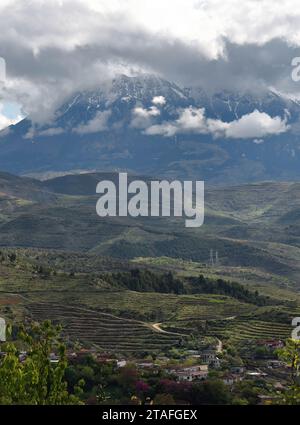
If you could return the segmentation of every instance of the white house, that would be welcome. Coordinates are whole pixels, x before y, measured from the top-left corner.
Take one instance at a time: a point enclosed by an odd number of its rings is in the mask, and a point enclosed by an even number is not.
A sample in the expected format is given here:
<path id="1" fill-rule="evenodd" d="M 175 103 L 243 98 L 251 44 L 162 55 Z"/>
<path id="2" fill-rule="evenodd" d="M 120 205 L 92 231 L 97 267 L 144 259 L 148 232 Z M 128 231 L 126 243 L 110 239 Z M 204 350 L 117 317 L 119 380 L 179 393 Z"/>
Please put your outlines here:
<path id="1" fill-rule="evenodd" d="M 198 366 L 194 366 L 173 370 L 172 373 L 176 375 L 178 381 L 186 381 L 190 382 L 198 380 L 203 380 L 207 379 L 208 375 L 208 365 L 196 365 Z"/>

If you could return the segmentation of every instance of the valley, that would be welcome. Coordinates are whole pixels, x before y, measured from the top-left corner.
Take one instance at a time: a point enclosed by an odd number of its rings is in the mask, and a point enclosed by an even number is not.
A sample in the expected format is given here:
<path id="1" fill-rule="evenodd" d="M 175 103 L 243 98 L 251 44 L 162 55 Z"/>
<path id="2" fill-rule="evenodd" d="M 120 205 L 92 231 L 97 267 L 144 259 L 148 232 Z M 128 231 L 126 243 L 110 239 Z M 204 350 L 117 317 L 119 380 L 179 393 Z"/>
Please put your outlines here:
<path id="1" fill-rule="evenodd" d="M 76 308 L 86 308 L 98 314 L 112 314 L 117 317 L 136 318 L 144 324 L 160 322 L 163 328 L 181 328 L 199 332 L 199 323 L 211 321 L 208 333 L 220 337 L 248 334 L 243 331 L 243 321 L 247 321 L 247 315 L 253 319 L 249 334 L 270 336 L 272 325 L 264 325 L 265 320 L 271 324 L 277 311 L 285 317 L 283 325 L 273 324 L 275 336 L 288 336 L 291 318 L 297 316 L 299 297 L 299 258 L 300 248 L 297 236 L 300 185 L 296 183 L 264 183 L 221 189 L 207 189 L 206 194 L 205 224 L 196 230 L 184 229 L 181 218 L 132 218 L 128 217 L 98 218 L 95 211 L 97 196 L 94 191 L 98 181 L 109 178 L 117 180 L 117 175 L 104 173 L 73 175 L 42 181 L 18 177 L 3 173 L 0 180 L 1 190 L 0 244 L 7 255 L 17 255 L 17 263 L 2 264 L 1 293 L 19 293 L 28 298 L 26 304 L 34 306 L 37 318 L 47 318 L 37 306 L 39 302 L 60 305 L 70 305 L 76 317 Z M 167 294 L 148 291 L 136 292 L 129 291 L 119 283 L 105 277 L 107 273 L 128 272 L 134 268 L 161 273 L 171 272 L 183 281 L 203 275 L 208 279 L 234 281 L 253 292 L 257 291 L 262 295 L 271 299 L 271 305 L 255 307 L 242 301 L 215 294 Z M 227 321 L 232 316 L 233 320 Z"/>
<path id="2" fill-rule="evenodd" d="M 284 385 L 289 381 L 286 366 L 277 369 L 269 368 L 268 363 L 277 361 L 276 347 L 291 336 L 293 317 L 300 317 L 299 264 L 300 243 L 298 239 L 300 183 L 262 183 L 222 188 L 207 187 L 205 194 L 205 221 L 202 227 L 194 229 L 184 228 L 184 218 L 165 218 L 97 217 L 96 210 L 97 195 L 94 189 L 100 180 L 110 179 L 117 182 L 117 173 L 95 173 L 70 175 L 42 181 L 0 173 L 0 314 L 12 327 L 14 334 L 22 323 L 43 322 L 47 320 L 61 326 L 71 363 L 83 355 L 92 355 L 99 362 L 108 357 L 117 363 L 131 362 L 139 369 L 149 358 L 157 360 L 148 377 L 158 369 L 163 374 L 173 366 L 194 365 L 206 358 L 206 351 L 210 352 L 209 372 L 238 392 L 239 379 L 249 380 L 251 376 L 264 376 L 264 395 L 268 395 L 278 380 Z M 238 374 L 227 376 L 238 365 L 243 364 L 242 379 Z"/>

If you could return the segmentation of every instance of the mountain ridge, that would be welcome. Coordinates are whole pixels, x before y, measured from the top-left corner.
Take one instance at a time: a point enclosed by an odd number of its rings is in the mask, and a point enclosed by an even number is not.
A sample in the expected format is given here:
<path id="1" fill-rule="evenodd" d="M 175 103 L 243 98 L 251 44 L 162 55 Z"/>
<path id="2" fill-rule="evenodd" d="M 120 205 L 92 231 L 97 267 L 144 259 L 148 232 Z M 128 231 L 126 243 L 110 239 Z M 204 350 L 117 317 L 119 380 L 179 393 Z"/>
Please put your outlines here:
<path id="1" fill-rule="evenodd" d="M 20 175 L 37 175 L 86 171 L 114 171 L 121 170 L 139 174 L 154 175 L 171 178 L 189 178 L 205 180 L 213 184 L 235 184 L 266 180 L 300 180 L 300 139 L 298 133 L 298 123 L 300 115 L 300 103 L 273 90 L 258 95 L 222 92 L 210 96 L 201 88 L 184 88 L 155 76 L 129 77 L 122 75 L 96 90 L 77 93 L 57 110 L 55 119 L 47 124 L 35 125 L 28 118 L 0 133 L 0 169 Z M 192 128 L 203 119 L 204 125 L 219 126 L 223 129 L 254 113 L 260 120 L 270 120 L 269 124 L 281 124 L 277 134 L 269 134 L 263 137 L 230 138 Z M 187 122 L 181 123 L 182 118 L 189 120 L 187 129 Z M 179 124 L 183 127 L 177 132 Z M 183 118 L 182 111 L 187 111 Z"/>

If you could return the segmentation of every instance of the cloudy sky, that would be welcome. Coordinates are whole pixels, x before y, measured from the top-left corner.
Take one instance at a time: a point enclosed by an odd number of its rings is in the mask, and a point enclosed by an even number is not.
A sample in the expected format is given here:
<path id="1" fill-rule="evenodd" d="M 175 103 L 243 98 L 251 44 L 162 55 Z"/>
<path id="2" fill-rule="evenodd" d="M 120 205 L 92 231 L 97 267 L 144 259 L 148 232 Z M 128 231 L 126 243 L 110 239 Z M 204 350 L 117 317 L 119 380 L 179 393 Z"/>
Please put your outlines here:
<path id="1" fill-rule="evenodd" d="M 155 73 L 180 85 L 205 87 L 209 92 L 225 88 L 239 90 L 260 90 L 269 86 L 299 97 L 300 84 L 291 80 L 291 62 L 293 57 L 300 56 L 300 3 L 293 0 L 142 0 L 0 0 L 0 56 L 6 60 L 7 72 L 5 85 L 0 86 L 0 129 L 19 119 L 22 113 L 30 114 L 37 121 L 47 120 L 51 112 L 75 90 L 96 87 L 103 81 L 119 73 L 133 75 L 142 72 Z M 233 129 L 222 129 L 228 133 Z"/>

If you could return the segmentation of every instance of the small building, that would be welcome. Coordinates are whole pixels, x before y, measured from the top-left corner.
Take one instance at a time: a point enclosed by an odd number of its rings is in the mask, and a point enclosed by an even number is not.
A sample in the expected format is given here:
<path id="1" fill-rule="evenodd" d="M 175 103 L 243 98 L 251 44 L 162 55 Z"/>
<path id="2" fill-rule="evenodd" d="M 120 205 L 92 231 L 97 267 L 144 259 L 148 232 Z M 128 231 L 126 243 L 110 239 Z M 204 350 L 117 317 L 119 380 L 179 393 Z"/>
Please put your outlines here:
<path id="1" fill-rule="evenodd" d="M 96 356 L 96 359 L 95 359 L 98 364 L 107 365 L 113 365 L 117 366 L 117 360 L 115 358 L 105 357 L 107 356 L 103 356 L 99 355 L 101 356 Z"/>
<path id="2" fill-rule="evenodd" d="M 243 379 L 242 378 L 240 375 L 232 373 L 227 373 L 229 374 L 224 375 L 222 380 L 225 385 L 232 386 L 234 383 L 239 382 Z"/>
<path id="3" fill-rule="evenodd" d="M 201 353 L 201 359 L 206 363 L 208 363 L 216 357 L 216 355 L 215 351 L 211 350 L 206 350 L 202 352 Z"/>
<path id="4" fill-rule="evenodd" d="M 199 380 L 199 381 L 208 379 L 208 366 L 206 365 L 196 365 L 198 366 L 194 366 L 173 370 L 170 372 L 175 375 L 178 381 L 182 382 L 183 381 L 191 382 Z"/>
<path id="5" fill-rule="evenodd" d="M 192 356 L 193 355 L 199 355 L 199 354 L 198 350 L 187 350 L 187 354 Z"/>
<path id="6" fill-rule="evenodd" d="M 217 369 L 221 367 L 221 361 L 217 356 L 209 362 L 209 366 L 215 369 Z"/>
<path id="7" fill-rule="evenodd" d="M 201 353 L 201 360 L 208 365 L 213 368 L 220 368 L 221 364 L 221 360 L 217 357 L 216 352 L 212 350 L 208 350 Z"/>
<path id="8" fill-rule="evenodd" d="M 271 340 L 258 340 L 257 343 L 258 346 L 263 346 L 270 349 L 271 350 L 280 349 L 284 347 L 284 342 L 281 340 L 273 339 L 269 339 Z"/>
<path id="9" fill-rule="evenodd" d="M 230 370 L 232 373 L 237 374 L 241 374 L 245 372 L 245 367 L 243 366 L 232 366 Z"/>
<path id="10" fill-rule="evenodd" d="M 126 366 L 127 365 L 127 361 L 125 360 L 117 360 L 116 366 L 118 367 L 116 368 L 122 368 Z"/>
<path id="11" fill-rule="evenodd" d="M 156 367 L 157 365 L 152 362 L 153 361 L 148 361 L 144 360 L 146 361 L 136 361 L 135 364 L 137 368 L 146 369 L 151 369 Z"/>
<path id="12" fill-rule="evenodd" d="M 246 373 L 247 377 L 250 378 L 259 378 L 267 376 L 267 374 L 263 372 L 259 371 L 249 371 L 247 372 Z"/>

